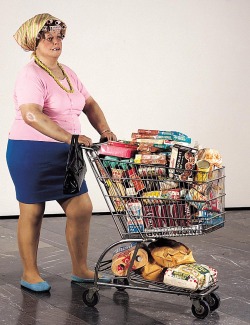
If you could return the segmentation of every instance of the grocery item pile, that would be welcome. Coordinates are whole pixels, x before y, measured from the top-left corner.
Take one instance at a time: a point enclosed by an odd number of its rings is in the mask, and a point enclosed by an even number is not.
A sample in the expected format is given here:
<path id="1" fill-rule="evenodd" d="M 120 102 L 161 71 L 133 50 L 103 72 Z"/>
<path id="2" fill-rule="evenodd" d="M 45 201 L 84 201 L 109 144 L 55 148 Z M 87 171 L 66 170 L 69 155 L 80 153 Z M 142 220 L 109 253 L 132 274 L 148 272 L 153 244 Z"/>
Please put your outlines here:
<path id="1" fill-rule="evenodd" d="M 130 161 L 139 164 L 152 164 L 163 165 L 171 168 L 169 176 L 181 180 L 192 180 L 192 171 L 198 166 L 200 166 L 207 171 L 211 171 L 215 168 L 222 168 L 222 159 L 220 153 L 216 150 L 208 148 L 203 148 L 199 150 L 197 147 L 191 147 L 191 138 L 184 134 L 176 131 L 162 131 L 154 130 L 138 129 L 138 132 L 132 133 L 130 141 L 110 142 L 102 145 L 99 154 L 107 156 L 123 158 L 134 158 Z M 206 160 L 205 164 L 201 165 L 201 163 L 196 166 L 196 163 L 201 160 Z"/>
<path id="2" fill-rule="evenodd" d="M 116 212 L 127 214 L 126 224 L 128 233 L 146 232 L 148 236 L 175 235 L 194 234 L 198 234 L 224 224 L 224 169 L 221 156 L 217 150 L 210 148 L 200 148 L 191 145 L 191 138 L 181 132 L 139 129 L 131 134 L 131 139 L 127 141 L 108 142 L 101 145 L 99 155 L 101 163 L 97 162 L 97 166 Z M 164 233 L 167 227 L 169 233 Z"/>
<path id="3" fill-rule="evenodd" d="M 146 280 L 165 283 L 166 285 L 193 290 L 202 290 L 217 282 L 218 272 L 212 267 L 202 264 L 197 263 L 194 258 L 191 250 L 185 245 L 174 240 L 166 239 L 159 239 L 147 245 L 143 242 L 135 253 L 136 245 L 134 242 L 120 247 L 115 250 L 113 255 L 111 269 L 115 276 L 127 276 L 130 264 L 134 254 L 136 255 L 132 266 L 132 271 L 137 274 L 142 276 Z"/>

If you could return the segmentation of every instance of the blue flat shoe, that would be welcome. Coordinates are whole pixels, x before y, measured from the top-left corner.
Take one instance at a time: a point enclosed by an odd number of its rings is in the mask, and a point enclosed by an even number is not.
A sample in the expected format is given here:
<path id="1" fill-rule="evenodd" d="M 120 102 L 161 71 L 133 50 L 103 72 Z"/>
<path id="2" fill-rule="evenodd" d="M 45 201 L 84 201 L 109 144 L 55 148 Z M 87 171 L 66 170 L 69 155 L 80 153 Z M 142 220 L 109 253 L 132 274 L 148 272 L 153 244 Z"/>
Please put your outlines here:
<path id="1" fill-rule="evenodd" d="M 90 278 L 83 278 L 73 275 L 71 275 L 71 281 L 75 283 L 94 283 L 94 279 Z M 98 278 L 98 282 L 109 283 L 111 282 L 111 278 L 103 276 L 101 276 Z"/>
<path id="2" fill-rule="evenodd" d="M 45 281 L 40 282 L 32 284 L 23 280 L 20 281 L 21 286 L 32 291 L 37 292 L 48 292 L 51 288 L 51 286 Z"/>

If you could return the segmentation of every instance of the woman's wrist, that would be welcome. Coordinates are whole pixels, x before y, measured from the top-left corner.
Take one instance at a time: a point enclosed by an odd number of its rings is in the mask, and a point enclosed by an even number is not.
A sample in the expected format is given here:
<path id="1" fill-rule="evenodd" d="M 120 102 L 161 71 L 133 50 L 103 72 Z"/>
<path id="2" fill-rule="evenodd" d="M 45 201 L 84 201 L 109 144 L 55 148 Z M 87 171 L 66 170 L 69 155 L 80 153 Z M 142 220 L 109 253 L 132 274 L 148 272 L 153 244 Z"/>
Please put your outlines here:
<path id="1" fill-rule="evenodd" d="M 101 137 L 104 133 L 113 133 L 110 129 L 106 129 L 101 132 L 100 133 Z"/>
<path id="2" fill-rule="evenodd" d="M 68 144 L 71 144 L 72 134 L 69 133 L 66 137 L 64 142 Z"/>

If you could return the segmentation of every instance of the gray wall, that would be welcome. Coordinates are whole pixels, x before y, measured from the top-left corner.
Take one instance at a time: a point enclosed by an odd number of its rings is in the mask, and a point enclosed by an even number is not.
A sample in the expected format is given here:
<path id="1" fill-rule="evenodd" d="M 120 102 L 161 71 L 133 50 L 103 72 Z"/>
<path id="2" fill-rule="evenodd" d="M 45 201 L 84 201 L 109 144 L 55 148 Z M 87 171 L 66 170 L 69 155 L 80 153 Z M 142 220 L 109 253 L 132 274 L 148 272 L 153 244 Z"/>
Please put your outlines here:
<path id="1" fill-rule="evenodd" d="M 129 139 L 132 132 L 140 128 L 144 128 L 181 131 L 187 134 L 194 140 L 207 147 L 218 149 L 222 154 L 227 176 L 226 183 L 226 207 L 249 207 L 249 176 L 248 167 L 250 160 L 248 127 L 250 120 L 249 108 L 250 96 L 249 86 L 250 82 L 250 40 L 249 36 L 250 24 L 250 0 L 98 0 L 44 1 L 13 0 L 9 1 L 1 0 L 1 50 L 1 129 L 1 145 L 0 194 L 1 206 L 0 215 L 18 214 L 18 205 L 15 199 L 14 188 L 5 163 L 5 154 L 8 132 L 14 116 L 14 111 L 12 95 L 14 83 L 17 73 L 30 58 L 30 54 L 23 51 L 15 42 L 12 36 L 23 22 L 38 13 L 48 12 L 64 20 L 68 26 L 67 35 L 64 41 L 64 51 L 59 61 L 73 68 L 105 112 L 111 126 L 120 139 Z M 89 167 L 89 172 L 87 178 L 95 212 L 106 211 L 107 207 Z M 82 116 L 82 131 L 97 141 L 99 136 L 88 124 Z M 62 212 L 54 201 L 47 204 L 47 213 L 57 213 Z"/>

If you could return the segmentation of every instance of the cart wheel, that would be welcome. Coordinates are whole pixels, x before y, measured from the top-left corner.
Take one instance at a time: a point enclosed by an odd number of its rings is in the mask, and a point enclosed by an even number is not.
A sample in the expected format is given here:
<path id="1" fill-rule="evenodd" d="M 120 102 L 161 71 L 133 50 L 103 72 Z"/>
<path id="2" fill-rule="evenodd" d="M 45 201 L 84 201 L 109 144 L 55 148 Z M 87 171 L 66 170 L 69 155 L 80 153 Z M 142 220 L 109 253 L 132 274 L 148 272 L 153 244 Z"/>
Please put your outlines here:
<path id="1" fill-rule="evenodd" d="M 113 281 L 114 284 L 123 285 L 129 285 L 128 279 L 126 278 L 114 278 Z M 119 291 L 123 291 L 127 288 L 120 287 L 117 287 L 115 288 Z"/>
<path id="2" fill-rule="evenodd" d="M 83 302 L 89 307 L 93 307 L 99 302 L 100 296 L 98 291 L 94 291 L 92 294 L 90 291 L 90 289 L 86 289 L 86 291 L 85 289 L 82 295 Z"/>
<path id="3" fill-rule="evenodd" d="M 211 312 L 219 308 L 220 304 L 220 298 L 218 294 L 213 292 L 207 296 L 204 297 L 204 300 L 209 304 L 210 310 Z"/>
<path id="4" fill-rule="evenodd" d="M 193 304 L 192 307 L 192 312 L 194 316 L 200 319 L 204 319 L 205 318 L 209 315 L 210 311 L 210 309 L 209 305 L 206 301 L 202 300 L 199 300 L 199 305 L 198 307 Z"/>

